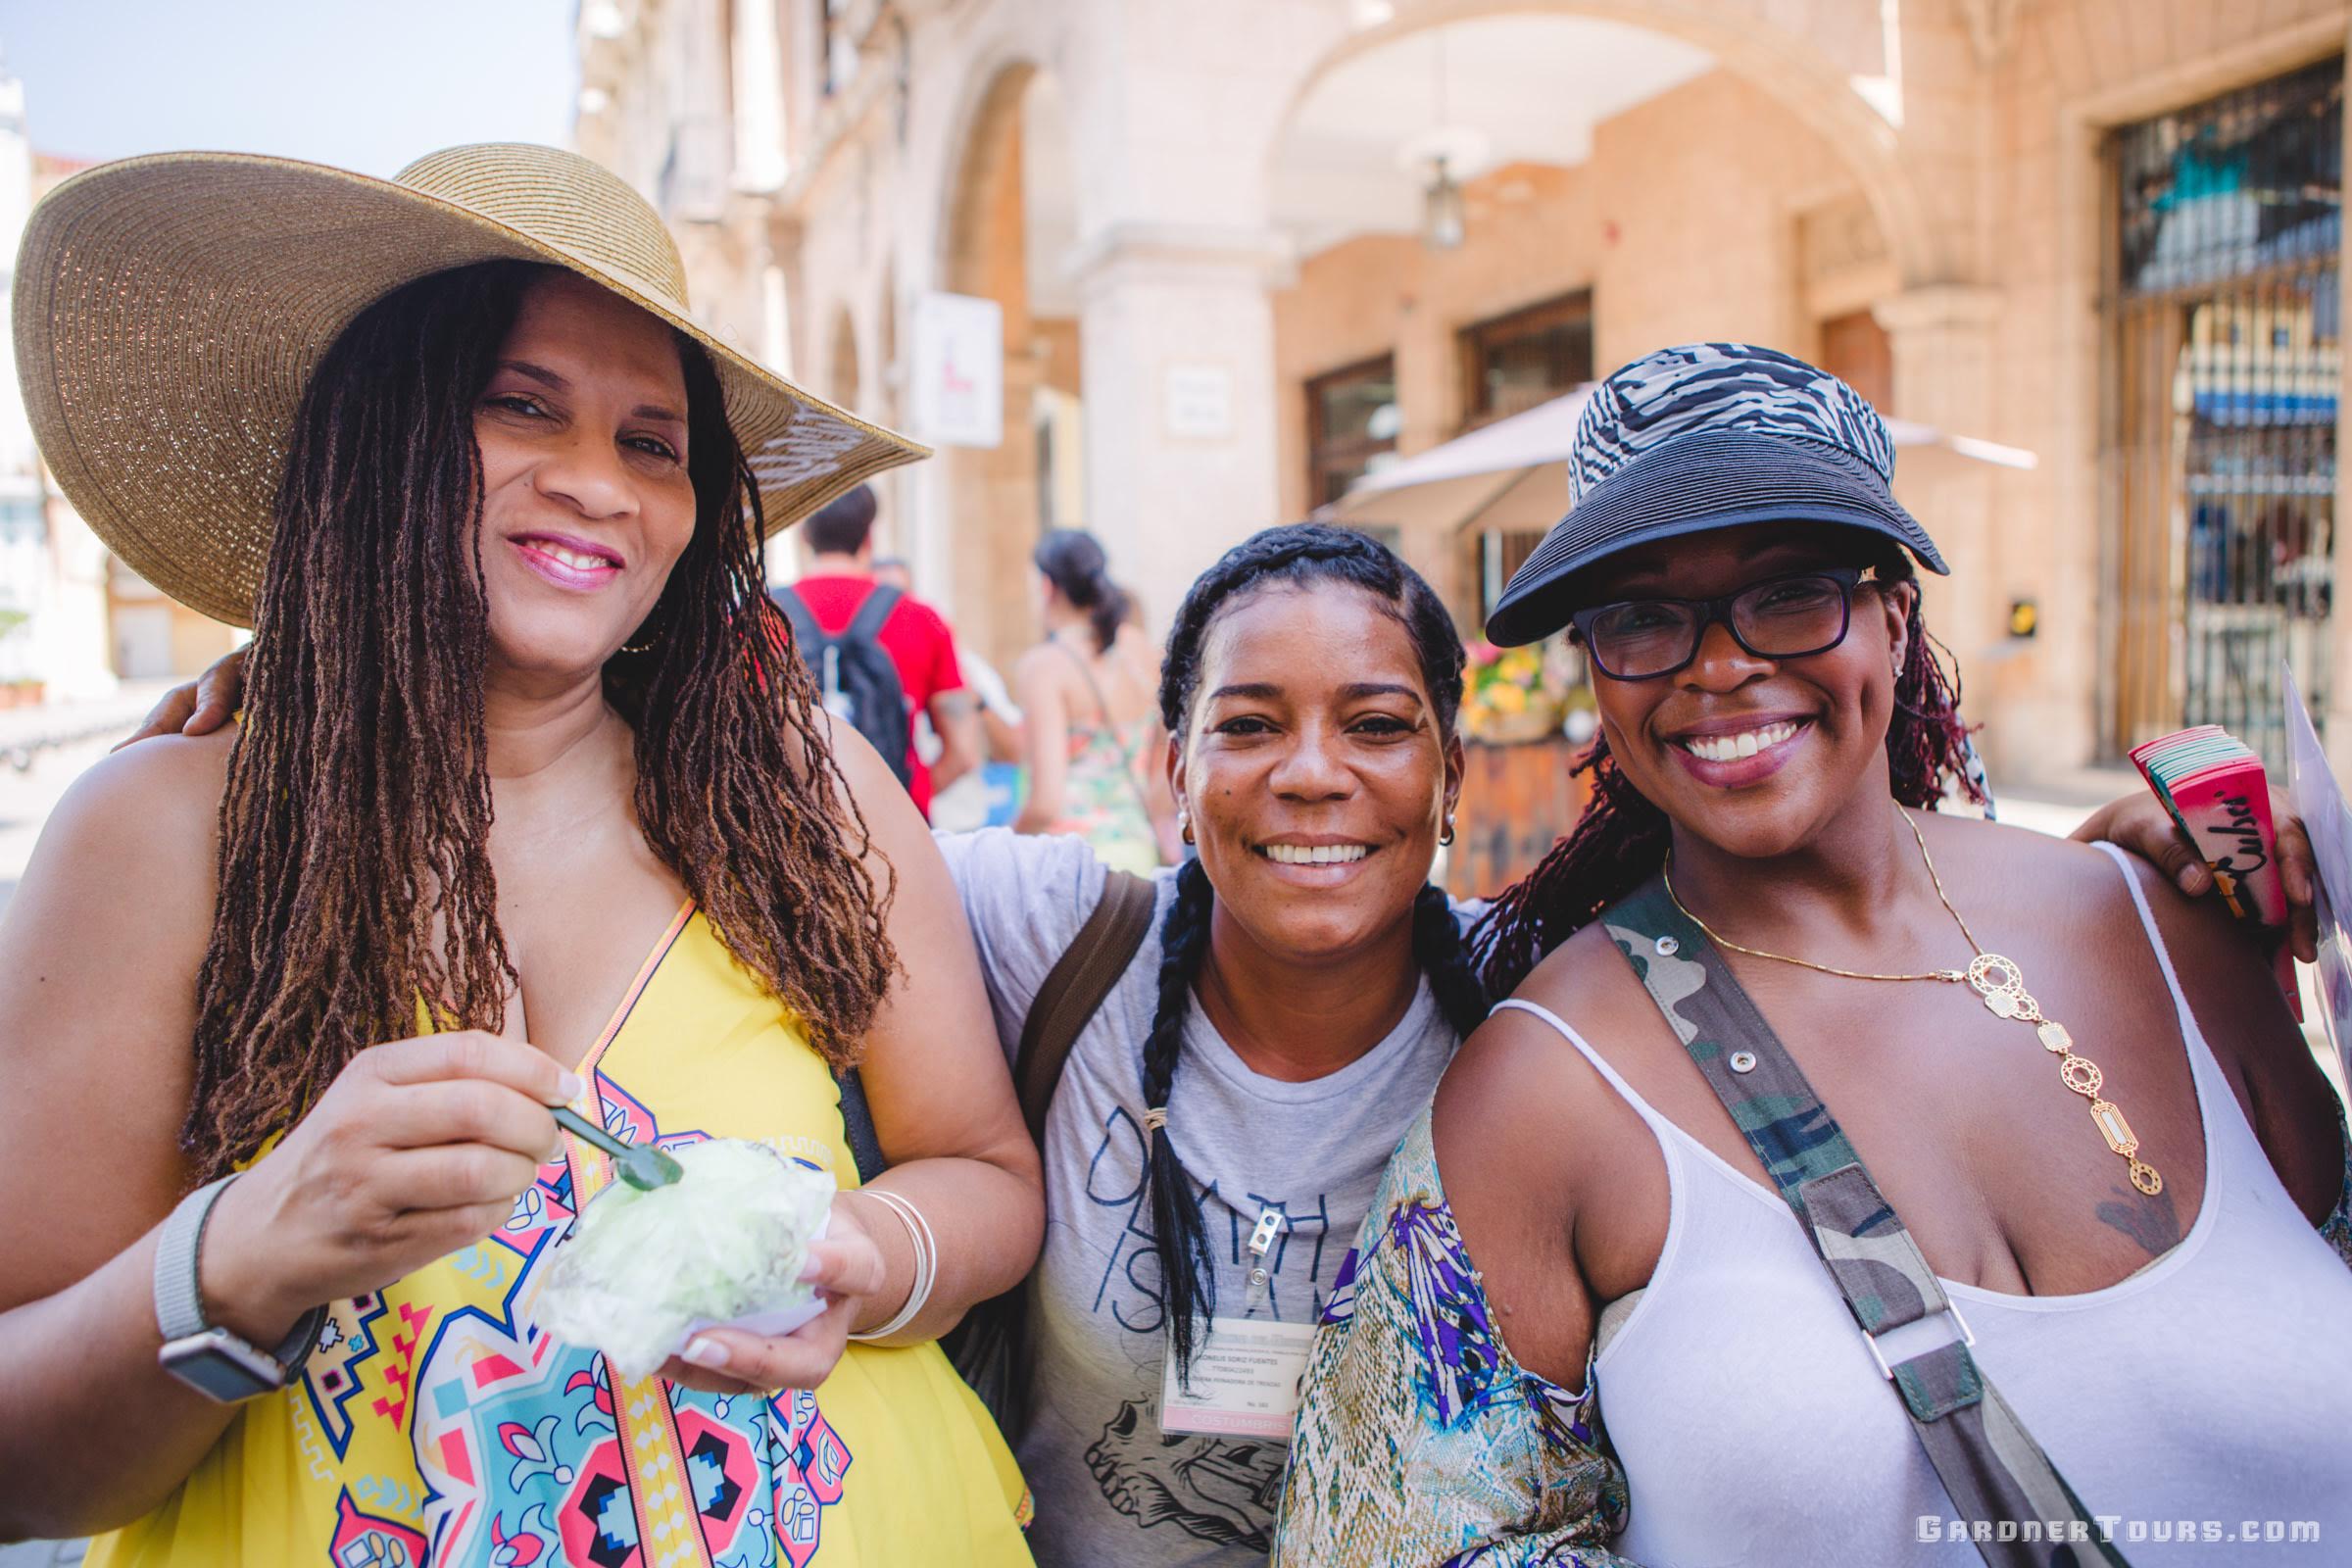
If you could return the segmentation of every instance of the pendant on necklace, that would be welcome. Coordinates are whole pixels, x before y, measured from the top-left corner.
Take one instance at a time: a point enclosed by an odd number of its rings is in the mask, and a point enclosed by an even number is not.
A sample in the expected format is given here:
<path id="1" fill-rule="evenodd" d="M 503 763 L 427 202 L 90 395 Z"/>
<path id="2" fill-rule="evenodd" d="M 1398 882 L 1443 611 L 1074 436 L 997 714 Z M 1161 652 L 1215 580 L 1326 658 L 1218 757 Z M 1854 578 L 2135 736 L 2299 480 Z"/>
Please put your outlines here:
<path id="1" fill-rule="evenodd" d="M 2094 1124 L 2112 1152 L 2126 1159 L 2133 1188 L 2152 1198 L 2163 1191 L 2162 1175 L 2137 1156 L 2139 1141 L 2118 1105 L 2102 1097 L 2103 1073 L 2093 1062 L 2075 1053 L 2070 1032 L 2063 1025 L 2044 1017 L 2035 1000 L 2026 992 L 2018 964 L 1998 955 L 1979 953 L 1964 976 L 1989 1011 L 2003 1018 L 2034 1024 L 2039 1041 L 2047 1051 L 2060 1056 L 2060 1075 L 2065 1087 L 2087 1100 Z"/>

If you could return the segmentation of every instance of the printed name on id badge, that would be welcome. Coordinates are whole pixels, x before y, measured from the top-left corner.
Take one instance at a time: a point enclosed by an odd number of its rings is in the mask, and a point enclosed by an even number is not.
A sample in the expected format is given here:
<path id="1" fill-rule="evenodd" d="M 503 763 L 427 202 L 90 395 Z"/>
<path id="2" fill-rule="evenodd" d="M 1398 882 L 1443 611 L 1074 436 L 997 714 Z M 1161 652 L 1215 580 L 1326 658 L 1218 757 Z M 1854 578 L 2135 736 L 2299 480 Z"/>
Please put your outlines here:
<path id="1" fill-rule="evenodd" d="M 1192 1365 L 1189 1391 L 1179 1381 L 1172 1346 L 1165 1357 L 1159 1422 L 1163 1433 L 1198 1433 L 1288 1440 L 1299 1397 L 1313 1334 L 1313 1325 L 1223 1317 L 1212 1320 L 1206 1341 L 1199 1347 Z"/>

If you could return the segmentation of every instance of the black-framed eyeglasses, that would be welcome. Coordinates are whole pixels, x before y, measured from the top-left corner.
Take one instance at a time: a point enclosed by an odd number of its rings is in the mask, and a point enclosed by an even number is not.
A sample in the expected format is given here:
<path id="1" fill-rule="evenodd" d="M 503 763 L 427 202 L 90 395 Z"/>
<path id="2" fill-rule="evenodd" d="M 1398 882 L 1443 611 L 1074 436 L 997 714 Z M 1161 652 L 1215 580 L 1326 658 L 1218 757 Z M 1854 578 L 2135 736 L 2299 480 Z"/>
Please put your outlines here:
<path id="1" fill-rule="evenodd" d="M 1721 621 L 1743 650 L 1757 658 L 1779 660 L 1800 658 L 1827 652 L 1841 643 L 1849 630 L 1852 593 L 1859 584 L 1878 580 L 1876 567 L 1826 567 L 1773 576 L 1727 595 L 1704 599 L 1646 598 L 1622 601 L 1576 612 L 1570 622 L 1592 661 L 1609 678 L 1628 681 L 1660 678 L 1679 672 L 1694 661 L 1709 625 Z"/>

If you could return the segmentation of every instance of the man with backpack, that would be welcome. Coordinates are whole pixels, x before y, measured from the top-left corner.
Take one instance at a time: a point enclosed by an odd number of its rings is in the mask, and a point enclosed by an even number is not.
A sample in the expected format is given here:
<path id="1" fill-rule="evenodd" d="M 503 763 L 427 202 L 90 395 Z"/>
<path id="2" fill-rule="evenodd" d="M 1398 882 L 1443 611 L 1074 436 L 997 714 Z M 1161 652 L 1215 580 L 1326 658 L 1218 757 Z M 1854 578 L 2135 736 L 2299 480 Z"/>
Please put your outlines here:
<path id="1" fill-rule="evenodd" d="M 800 654 L 815 675 L 829 710 L 858 729 L 905 783 L 915 805 L 928 816 L 932 795 L 976 764 L 979 748 L 973 705 L 960 669 L 951 629 L 934 608 L 874 578 L 871 532 L 878 503 L 870 486 L 860 484 L 807 518 L 798 529 L 811 556 L 806 576 L 772 595 L 793 623 Z M 915 714 L 927 713 L 943 748 L 928 767 L 914 748 Z"/>

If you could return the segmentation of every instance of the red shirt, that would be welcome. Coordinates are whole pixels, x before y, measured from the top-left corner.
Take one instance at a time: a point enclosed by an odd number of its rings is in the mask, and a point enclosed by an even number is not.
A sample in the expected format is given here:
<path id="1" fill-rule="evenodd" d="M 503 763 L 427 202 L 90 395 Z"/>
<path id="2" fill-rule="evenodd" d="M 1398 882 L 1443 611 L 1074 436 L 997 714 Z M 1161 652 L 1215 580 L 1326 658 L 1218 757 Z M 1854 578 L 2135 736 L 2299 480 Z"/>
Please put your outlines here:
<path id="1" fill-rule="evenodd" d="M 909 709 L 909 795 L 927 819 L 932 791 L 930 769 L 913 748 L 914 716 L 926 709 L 934 696 L 964 687 L 951 629 L 936 610 L 911 596 L 904 596 L 882 625 L 878 639 L 896 664 Z M 875 585 L 871 578 L 852 575 L 807 576 L 792 585 L 823 631 L 834 635 L 846 628 Z"/>

